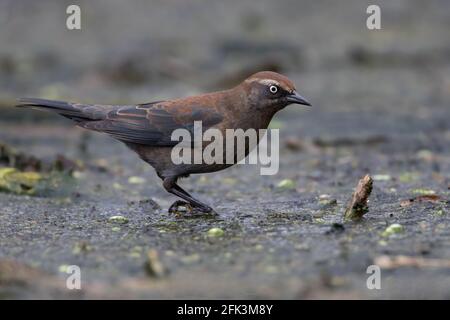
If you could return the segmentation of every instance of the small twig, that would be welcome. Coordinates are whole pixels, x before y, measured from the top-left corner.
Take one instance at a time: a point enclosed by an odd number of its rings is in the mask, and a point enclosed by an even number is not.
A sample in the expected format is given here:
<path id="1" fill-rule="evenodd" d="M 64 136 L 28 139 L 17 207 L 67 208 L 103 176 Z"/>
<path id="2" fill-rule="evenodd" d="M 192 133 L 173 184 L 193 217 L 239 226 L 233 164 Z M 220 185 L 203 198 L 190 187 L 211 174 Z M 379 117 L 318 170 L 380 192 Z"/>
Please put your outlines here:
<path id="1" fill-rule="evenodd" d="M 166 270 L 161 261 L 159 257 L 159 255 L 157 251 L 153 249 L 152 249 L 147 252 L 147 260 L 145 264 L 145 271 L 146 269 L 148 275 L 152 277 L 158 278 L 162 277 L 166 275 Z"/>
<path id="2" fill-rule="evenodd" d="M 368 212 L 368 198 L 371 193 L 373 185 L 373 181 L 371 177 L 367 174 L 361 179 L 360 179 L 347 208 L 344 215 L 344 220 L 352 220 L 359 219 Z"/>

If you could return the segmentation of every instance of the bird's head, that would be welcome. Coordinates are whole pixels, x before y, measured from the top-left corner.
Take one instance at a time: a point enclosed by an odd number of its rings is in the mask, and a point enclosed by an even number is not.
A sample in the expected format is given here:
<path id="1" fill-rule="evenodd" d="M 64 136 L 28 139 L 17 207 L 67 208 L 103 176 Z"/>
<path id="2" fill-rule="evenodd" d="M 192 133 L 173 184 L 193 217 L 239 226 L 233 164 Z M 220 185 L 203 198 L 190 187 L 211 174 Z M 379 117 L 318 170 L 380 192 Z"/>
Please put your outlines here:
<path id="1" fill-rule="evenodd" d="M 247 93 L 248 100 L 250 105 L 258 109 L 269 109 L 275 111 L 279 110 L 290 104 L 297 104 L 311 106 L 311 104 L 297 92 L 295 87 L 291 80 L 284 76 L 275 72 L 267 71 L 264 71 L 254 74 L 245 80 L 241 85 Z"/>

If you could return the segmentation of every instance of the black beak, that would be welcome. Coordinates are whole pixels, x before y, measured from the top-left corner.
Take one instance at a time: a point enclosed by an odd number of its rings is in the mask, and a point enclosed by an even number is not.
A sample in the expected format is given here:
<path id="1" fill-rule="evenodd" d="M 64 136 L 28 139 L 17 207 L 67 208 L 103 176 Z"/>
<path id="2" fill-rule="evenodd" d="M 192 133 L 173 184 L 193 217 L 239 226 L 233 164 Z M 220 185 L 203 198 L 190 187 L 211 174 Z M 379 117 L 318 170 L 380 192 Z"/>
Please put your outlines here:
<path id="1" fill-rule="evenodd" d="M 303 97 L 295 91 L 292 92 L 292 93 L 287 96 L 287 101 L 290 103 L 299 104 L 309 106 L 311 106 L 311 104 Z"/>

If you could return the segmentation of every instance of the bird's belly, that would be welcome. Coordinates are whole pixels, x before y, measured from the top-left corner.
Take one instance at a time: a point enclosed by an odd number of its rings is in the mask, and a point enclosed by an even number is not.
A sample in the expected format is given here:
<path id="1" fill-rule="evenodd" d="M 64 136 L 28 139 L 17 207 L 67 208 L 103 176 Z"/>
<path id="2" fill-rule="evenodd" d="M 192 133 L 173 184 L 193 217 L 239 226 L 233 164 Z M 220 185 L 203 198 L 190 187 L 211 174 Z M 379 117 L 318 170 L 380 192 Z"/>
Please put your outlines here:
<path id="1" fill-rule="evenodd" d="M 218 163 L 213 163 L 209 164 L 204 162 L 202 158 L 200 163 L 195 163 L 193 157 L 190 162 L 184 163 L 176 163 L 173 158 L 172 149 L 174 148 L 166 147 L 153 147 L 138 145 L 127 144 L 130 148 L 138 154 L 140 158 L 152 166 L 156 171 L 158 175 L 163 177 L 176 176 L 185 176 L 192 174 L 214 172 L 226 169 L 234 164 Z"/>

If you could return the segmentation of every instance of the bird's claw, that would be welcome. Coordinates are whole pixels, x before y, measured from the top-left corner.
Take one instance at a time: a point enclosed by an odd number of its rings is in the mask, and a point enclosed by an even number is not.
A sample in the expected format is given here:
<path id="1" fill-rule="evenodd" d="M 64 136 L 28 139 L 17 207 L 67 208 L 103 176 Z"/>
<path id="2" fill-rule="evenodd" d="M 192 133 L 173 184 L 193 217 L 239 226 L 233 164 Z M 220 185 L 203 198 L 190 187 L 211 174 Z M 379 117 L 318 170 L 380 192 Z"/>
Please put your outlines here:
<path id="1" fill-rule="evenodd" d="M 192 206 L 187 202 L 181 200 L 177 200 L 169 207 L 168 212 L 171 213 L 176 214 L 180 214 L 187 211 L 187 212 L 191 212 L 192 210 Z M 185 209 L 180 209 L 183 208 Z"/>
<path id="2" fill-rule="evenodd" d="M 197 213 L 206 214 L 211 214 L 215 215 L 217 214 L 214 210 L 214 209 L 206 205 L 200 206 L 194 206 L 187 202 L 181 200 L 177 200 L 169 207 L 168 212 L 173 214 L 180 215 L 184 213 L 188 213 L 192 215 L 199 214 Z"/>
<path id="3" fill-rule="evenodd" d="M 213 214 L 217 214 L 214 210 L 214 209 L 210 207 L 205 205 L 206 206 L 198 207 L 194 207 L 194 210 L 197 210 L 203 213 Z"/>

